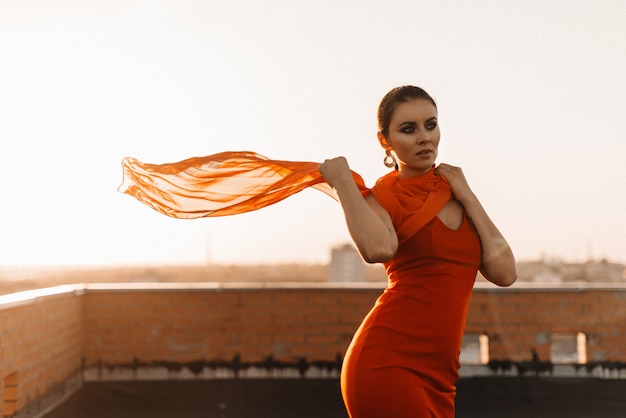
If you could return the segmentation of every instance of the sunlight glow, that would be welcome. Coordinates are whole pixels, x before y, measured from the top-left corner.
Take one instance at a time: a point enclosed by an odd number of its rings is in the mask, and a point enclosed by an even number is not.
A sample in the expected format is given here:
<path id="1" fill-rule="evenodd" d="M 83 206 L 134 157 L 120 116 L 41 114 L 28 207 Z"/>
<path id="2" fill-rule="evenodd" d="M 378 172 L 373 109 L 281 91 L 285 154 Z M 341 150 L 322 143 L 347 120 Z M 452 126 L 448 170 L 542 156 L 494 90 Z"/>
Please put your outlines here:
<path id="1" fill-rule="evenodd" d="M 489 363 L 489 339 L 488 335 L 482 333 L 479 337 L 480 357 L 480 363 L 484 365 Z"/>
<path id="2" fill-rule="evenodd" d="M 626 8 L 623 1 L 566 3 L 551 1 L 461 3 L 449 0 L 428 4 L 402 0 L 394 6 L 375 1 L 353 2 L 231 1 L 150 1 L 0 1 L 0 110 L 2 114 L 0 170 L 4 200 L 0 212 L 0 265 L 88 265 L 327 262 L 333 246 L 351 241 L 338 204 L 317 192 L 301 194 L 254 213 L 215 220 L 170 220 L 116 191 L 122 179 L 121 160 L 131 156 L 147 163 L 164 163 L 226 151 L 253 151 L 274 159 L 317 162 L 343 154 L 369 187 L 387 171 L 377 139 L 376 107 L 388 89 L 403 84 L 423 85 L 438 101 L 443 137 L 438 160 L 462 167 L 471 186 L 521 261 L 547 257 L 579 261 L 604 258 L 626 262 L 626 199 L 615 190 L 626 190 L 626 118 L 621 117 L 626 104 Z"/>

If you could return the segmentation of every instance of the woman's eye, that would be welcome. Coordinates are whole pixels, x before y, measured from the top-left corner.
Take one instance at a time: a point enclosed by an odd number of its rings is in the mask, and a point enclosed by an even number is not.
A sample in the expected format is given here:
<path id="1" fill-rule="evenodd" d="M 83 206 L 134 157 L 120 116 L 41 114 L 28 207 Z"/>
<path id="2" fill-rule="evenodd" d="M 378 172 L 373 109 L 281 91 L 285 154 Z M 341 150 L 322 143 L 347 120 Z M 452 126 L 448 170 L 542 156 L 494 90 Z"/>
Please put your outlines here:
<path id="1" fill-rule="evenodd" d="M 426 125 L 426 128 L 429 130 L 433 130 L 437 127 L 437 123 L 430 123 Z"/>
<path id="2" fill-rule="evenodd" d="M 406 134 L 410 134 L 415 132 L 416 131 L 415 127 L 406 127 L 402 129 L 402 132 Z"/>

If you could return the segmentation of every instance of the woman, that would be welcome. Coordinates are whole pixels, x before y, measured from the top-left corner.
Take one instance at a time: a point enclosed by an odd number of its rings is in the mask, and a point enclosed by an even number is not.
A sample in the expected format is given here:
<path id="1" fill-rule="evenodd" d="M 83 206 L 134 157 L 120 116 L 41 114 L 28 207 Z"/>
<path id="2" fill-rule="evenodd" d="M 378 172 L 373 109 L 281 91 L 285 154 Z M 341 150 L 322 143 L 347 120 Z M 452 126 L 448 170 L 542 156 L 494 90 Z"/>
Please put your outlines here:
<path id="1" fill-rule="evenodd" d="M 477 270 L 496 285 L 507 286 L 516 280 L 515 261 L 510 248 L 471 190 L 460 168 L 444 164 L 434 167 L 440 137 L 436 104 L 426 92 L 418 87 L 404 86 L 392 90 L 383 99 L 379 108 L 379 141 L 386 151 L 385 164 L 396 169 L 380 179 L 370 191 L 359 175 L 351 172 L 345 159 L 340 157 L 321 163 L 272 160 L 252 152 L 227 152 L 161 165 L 145 164 L 133 158 L 123 159 L 124 180 L 119 189 L 165 215 L 185 219 L 238 214 L 258 209 L 277 202 L 310 186 L 339 198 L 352 237 L 363 258 L 370 263 L 382 262 L 387 270 L 390 283 L 356 333 L 346 355 L 341 375 L 342 391 L 351 418 L 454 417 L 455 384 L 458 379 L 459 351 L 470 297 Z"/>
<path id="2" fill-rule="evenodd" d="M 386 153 L 385 164 L 396 169 L 379 180 L 368 194 L 358 187 L 344 157 L 327 160 L 319 166 L 319 171 L 339 197 L 350 234 L 362 257 L 369 263 L 383 263 L 388 273 L 389 285 L 357 330 L 345 357 L 341 378 L 342 394 L 351 418 L 454 417 L 455 385 L 458 379 L 459 354 L 471 291 L 478 269 L 490 281 L 500 286 L 510 286 L 516 279 L 515 260 L 509 245 L 493 223 L 470 188 L 460 168 L 444 164 L 435 167 L 440 136 L 437 107 L 433 99 L 422 88 L 403 86 L 391 90 L 382 100 L 378 110 L 379 127 L 378 138 Z"/>

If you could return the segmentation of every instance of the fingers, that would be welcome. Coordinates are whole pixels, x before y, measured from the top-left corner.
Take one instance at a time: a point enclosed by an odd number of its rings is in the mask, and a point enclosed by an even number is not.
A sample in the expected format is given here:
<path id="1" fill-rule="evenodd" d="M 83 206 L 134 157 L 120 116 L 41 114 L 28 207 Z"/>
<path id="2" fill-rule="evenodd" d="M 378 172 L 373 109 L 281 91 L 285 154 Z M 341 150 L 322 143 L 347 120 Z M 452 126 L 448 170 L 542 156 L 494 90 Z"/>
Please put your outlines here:
<path id="1" fill-rule="evenodd" d="M 450 180 L 452 177 L 463 176 L 462 168 L 454 166 L 447 164 L 443 163 L 435 168 L 435 174 L 444 176 L 446 179 Z"/>
<path id="2" fill-rule="evenodd" d="M 327 182 L 332 185 L 339 179 L 345 176 L 351 176 L 350 169 L 348 165 L 347 160 L 342 156 L 338 157 L 325 160 L 324 162 L 320 164 L 318 169 Z"/>
<path id="3" fill-rule="evenodd" d="M 346 158 L 340 157 L 335 157 L 337 158 L 327 159 L 322 163 L 319 166 L 319 170 L 322 171 L 328 171 L 335 170 L 345 164 L 346 164 L 345 159 Z"/>
<path id="4" fill-rule="evenodd" d="M 445 177 L 451 188 L 454 196 L 463 203 L 465 198 L 471 196 L 472 192 L 463 172 L 461 168 L 446 164 L 440 164 L 435 171 L 436 174 Z"/>
<path id="5" fill-rule="evenodd" d="M 453 182 L 456 180 L 464 180 L 465 177 L 461 168 L 447 164 L 440 164 L 435 170 L 435 174 L 445 177 L 448 182 Z"/>
<path id="6" fill-rule="evenodd" d="M 436 172 L 441 170 L 446 171 L 462 170 L 460 169 L 462 168 L 448 164 L 444 163 L 440 163 L 435 169 Z"/>

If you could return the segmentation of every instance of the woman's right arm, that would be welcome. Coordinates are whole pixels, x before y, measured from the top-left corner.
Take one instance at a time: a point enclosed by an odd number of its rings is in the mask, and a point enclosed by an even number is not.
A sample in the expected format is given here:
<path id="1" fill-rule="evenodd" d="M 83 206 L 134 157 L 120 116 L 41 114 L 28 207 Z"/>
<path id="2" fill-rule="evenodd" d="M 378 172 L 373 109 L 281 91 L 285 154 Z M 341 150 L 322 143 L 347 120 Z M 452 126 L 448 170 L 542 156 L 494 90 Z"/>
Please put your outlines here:
<path id="1" fill-rule="evenodd" d="M 389 261 L 395 254 L 398 247 L 398 240 L 390 217 L 386 210 L 381 206 L 371 194 L 364 198 L 353 180 L 352 173 L 344 156 L 323 161 L 318 169 L 328 184 L 336 191 L 344 213 L 349 232 L 359 252 L 364 260 L 369 263 L 376 263 Z"/>

